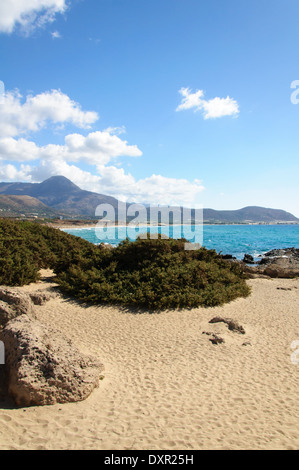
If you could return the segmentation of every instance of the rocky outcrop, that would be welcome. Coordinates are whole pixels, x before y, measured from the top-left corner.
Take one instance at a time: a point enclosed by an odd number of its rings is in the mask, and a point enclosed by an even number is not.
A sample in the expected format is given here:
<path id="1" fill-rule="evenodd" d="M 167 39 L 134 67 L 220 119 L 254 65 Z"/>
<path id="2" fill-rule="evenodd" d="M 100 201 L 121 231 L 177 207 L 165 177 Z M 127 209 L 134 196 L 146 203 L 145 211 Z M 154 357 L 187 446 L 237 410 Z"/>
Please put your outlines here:
<path id="1" fill-rule="evenodd" d="M 61 403 L 81 401 L 88 397 L 94 388 L 98 386 L 100 376 L 103 366 L 97 359 L 81 354 L 75 346 L 59 332 L 25 315 L 9 321 L 0 333 L 0 341 L 4 342 L 6 355 L 7 381 L 8 394 L 12 397 L 18 406 L 49 405 L 57 403 Z"/>
<path id="2" fill-rule="evenodd" d="M 209 340 L 211 343 L 215 345 L 225 343 L 225 340 L 223 338 L 216 334 L 212 332 L 208 332 L 204 331 L 205 332 L 201 333 L 211 337 Z"/>
<path id="3" fill-rule="evenodd" d="M 293 248 L 288 248 L 286 249 L 272 250 L 265 254 L 258 265 L 263 269 L 263 273 L 271 277 L 284 278 L 291 278 L 299 276 L 299 249 Z"/>
<path id="4" fill-rule="evenodd" d="M 215 334 L 210 335 L 212 336 L 210 340 L 212 344 L 216 345 L 220 344 L 225 343 L 225 340 L 221 337 Z"/>
<path id="5" fill-rule="evenodd" d="M 249 255 L 250 254 L 245 254 L 243 260 L 244 263 L 249 264 L 255 264 L 255 262 L 253 256 Z"/>
<path id="6" fill-rule="evenodd" d="M 261 277 L 266 278 L 294 278 L 299 276 L 299 249 L 292 248 L 272 250 L 262 256 L 260 261 L 253 265 L 250 255 L 245 255 L 242 261 L 231 258 L 225 258 L 233 262 L 238 263 L 242 268 L 249 278 L 257 278 Z"/>
<path id="7" fill-rule="evenodd" d="M 9 321 L 21 315 L 25 314 L 31 317 L 35 318 L 36 316 L 34 305 L 42 305 L 57 295 L 55 291 L 47 290 L 37 290 L 28 294 L 17 288 L 13 288 L 5 286 L 0 286 L 0 327 L 5 325 Z"/>
<path id="8" fill-rule="evenodd" d="M 227 324 L 229 330 L 235 332 L 243 334 L 245 334 L 245 329 L 234 320 L 229 318 L 215 317 L 209 321 L 210 324 L 215 323 L 219 323 L 221 322 Z"/>
<path id="9" fill-rule="evenodd" d="M 35 317 L 34 305 L 29 295 L 25 293 L 19 291 L 19 290 L 4 286 L 0 286 L 0 326 L 4 326 L 7 322 L 18 316 L 25 314 Z"/>
<path id="10" fill-rule="evenodd" d="M 29 294 L 30 298 L 34 304 L 35 305 L 43 305 L 48 301 L 51 299 L 56 297 L 56 293 L 42 290 L 39 290 Z"/>
<path id="11" fill-rule="evenodd" d="M 222 259 L 227 260 L 236 260 L 236 257 L 232 257 L 234 256 L 231 254 L 224 254 L 226 255 L 221 255 Z"/>
<path id="12" fill-rule="evenodd" d="M 299 262 L 299 249 L 292 247 L 294 248 L 279 249 L 275 249 L 268 252 L 264 254 L 262 261 L 261 259 L 261 264 L 266 264 L 272 260 L 270 259 L 283 257 L 292 259 L 295 262 Z"/>

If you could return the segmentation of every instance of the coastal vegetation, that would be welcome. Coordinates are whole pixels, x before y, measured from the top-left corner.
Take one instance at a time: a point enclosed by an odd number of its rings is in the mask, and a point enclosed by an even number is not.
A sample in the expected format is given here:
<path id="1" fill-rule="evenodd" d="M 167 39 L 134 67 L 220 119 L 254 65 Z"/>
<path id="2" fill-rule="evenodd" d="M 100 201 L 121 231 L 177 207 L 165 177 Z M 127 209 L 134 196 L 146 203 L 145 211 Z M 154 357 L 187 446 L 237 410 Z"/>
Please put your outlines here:
<path id="1" fill-rule="evenodd" d="M 66 269 L 71 265 L 76 263 L 80 264 L 81 257 L 91 257 L 100 251 L 93 245 L 79 237 L 71 236 L 59 230 L 35 223 L 29 222 L 12 221 L 8 219 L 0 219 L 0 285 L 19 286 L 25 285 L 39 280 L 39 272 L 41 268 L 49 268 L 58 273 Z"/>
<path id="2" fill-rule="evenodd" d="M 50 268 L 54 270 L 61 291 L 84 302 L 98 304 L 114 304 L 159 310 L 171 308 L 188 308 L 200 306 L 217 306 L 240 297 L 249 295 L 250 290 L 246 283 L 244 274 L 239 264 L 226 261 L 214 251 L 203 248 L 193 251 L 185 251 L 184 246 L 185 240 L 161 239 L 137 239 L 134 243 L 127 240 L 122 242 L 114 249 L 108 250 L 101 246 L 96 246 L 82 239 L 52 228 L 28 222 L 19 222 L 0 219 L 0 284 L 11 285 L 23 285 L 38 280 L 40 268 Z"/>

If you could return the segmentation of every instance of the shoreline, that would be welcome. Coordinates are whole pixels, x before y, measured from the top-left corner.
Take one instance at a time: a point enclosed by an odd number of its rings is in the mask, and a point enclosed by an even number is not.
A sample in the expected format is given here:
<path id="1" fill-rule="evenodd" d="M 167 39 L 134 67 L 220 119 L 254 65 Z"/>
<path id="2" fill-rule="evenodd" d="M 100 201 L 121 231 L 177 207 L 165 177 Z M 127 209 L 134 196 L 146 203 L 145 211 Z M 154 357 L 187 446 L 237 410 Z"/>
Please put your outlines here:
<path id="1" fill-rule="evenodd" d="M 209 226 L 239 226 L 237 227 L 244 226 L 294 226 L 299 225 L 299 223 L 247 223 L 241 223 L 237 224 L 237 223 L 228 224 L 214 223 L 216 224 L 208 223 L 204 223 L 202 227 Z M 88 229 L 92 229 L 96 228 L 99 223 L 98 221 L 94 224 L 86 224 L 82 223 L 82 225 L 77 224 L 64 226 L 66 225 L 60 224 L 47 223 L 44 225 L 62 230 Z M 165 224 L 161 225 L 153 224 L 155 225 L 147 224 L 140 224 L 136 225 L 122 224 L 119 225 L 115 224 L 108 224 L 107 228 L 118 228 L 131 227 L 129 228 L 138 227 L 142 228 L 149 227 L 168 227 L 179 226 L 182 224 L 171 224 L 169 225 Z M 188 225 L 194 226 L 194 224 L 185 224 L 181 226 L 190 226 Z M 106 225 L 104 225 L 101 227 L 106 228 Z"/>

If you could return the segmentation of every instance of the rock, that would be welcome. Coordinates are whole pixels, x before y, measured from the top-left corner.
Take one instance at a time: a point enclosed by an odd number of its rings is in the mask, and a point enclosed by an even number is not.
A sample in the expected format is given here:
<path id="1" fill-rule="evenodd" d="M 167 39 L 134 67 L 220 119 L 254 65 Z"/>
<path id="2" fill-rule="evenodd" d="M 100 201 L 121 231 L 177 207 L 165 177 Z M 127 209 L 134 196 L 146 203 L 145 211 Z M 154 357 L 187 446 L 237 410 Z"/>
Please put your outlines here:
<path id="1" fill-rule="evenodd" d="M 244 263 L 249 264 L 255 264 L 254 258 L 250 255 L 249 254 L 245 254 L 243 260 Z"/>
<path id="2" fill-rule="evenodd" d="M 248 278 L 253 278 L 251 279 L 260 278 L 293 278 L 299 276 L 299 249 L 289 248 L 290 249 L 278 250 L 273 250 L 265 254 L 263 258 L 255 265 L 247 264 L 243 261 L 239 260 L 232 260 L 239 264 L 246 274 Z"/>
<path id="3" fill-rule="evenodd" d="M 244 346 L 252 346 L 252 344 L 248 341 L 246 342 L 245 342 L 241 345 Z"/>
<path id="4" fill-rule="evenodd" d="M 221 317 L 213 317 L 209 322 L 210 324 L 223 322 L 226 323 L 226 319 L 225 319 Z"/>
<path id="5" fill-rule="evenodd" d="M 210 323 L 219 323 L 221 322 L 227 324 L 228 327 L 230 331 L 237 332 L 243 334 L 245 334 L 245 329 L 234 320 L 228 318 L 216 317 L 215 317 L 208 322 Z"/>
<path id="6" fill-rule="evenodd" d="M 0 286 L 0 326 L 4 326 L 7 322 L 20 315 L 27 314 L 27 315 L 35 317 L 34 306 L 29 295 L 21 292 L 16 289 L 11 288 L 4 286 Z"/>
<path id="7" fill-rule="evenodd" d="M 59 332 L 35 320 L 31 319 L 26 315 L 21 315 L 8 323 L 0 333 L 0 341 L 4 341 L 6 356 L 7 385 L 8 393 L 18 406 L 49 405 L 57 403 L 64 403 L 85 400 L 99 383 L 100 374 L 103 369 L 102 364 L 95 358 L 81 354 L 75 346 Z"/>
<path id="8" fill-rule="evenodd" d="M 233 320 L 229 320 L 227 323 L 228 327 L 230 331 L 237 332 L 243 334 L 245 334 L 245 329 L 235 321 Z"/>
<path id="9" fill-rule="evenodd" d="M 273 278 L 293 278 L 299 276 L 299 249 L 293 248 L 288 248 L 284 249 L 272 250 L 265 254 L 259 263 L 260 267 L 263 268 L 263 273 Z"/>
<path id="10" fill-rule="evenodd" d="M 232 256 L 234 255 L 228 254 L 225 255 L 221 255 L 222 257 L 222 259 L 229 260 L 234 260 L 237 258 Z"/>
<path id="11" fill-rule="evenodd" d="M 221 344 L 225 342 L 224 339 L 214 334 L 212 335 L 213 337 L 208 341 L 211 341 L 213 345 Z"/>
<path id="12" fill-rule="evenodd" d="M 270 276 L 268 276 L 265 274 L 264 273 L 264 268 L 260 266 L 245 265 L 245 266 L 244 270 L 247 276 L 247 278 L 252 279 L 261 278 L 270 279 Z"/>
<path id="13" fill-rule="evenodd" d="M 280 257 L 286 257 L 294 259 L 299 261 L 299 249 L 292 247 L 294 248 L 276 249 L 272 250 L 268 252 L 263 255 L 263 260 Z"/>
<path id="14" fill-rule="evenodd" d="M 44 304 L 51 299 L 57 296 L 55 295 L 57 294 L 48 292 L 42 291 L 37 291 L 33 293 L 30 293 L 29 295 L 34 305 L 42 305 Z"/>

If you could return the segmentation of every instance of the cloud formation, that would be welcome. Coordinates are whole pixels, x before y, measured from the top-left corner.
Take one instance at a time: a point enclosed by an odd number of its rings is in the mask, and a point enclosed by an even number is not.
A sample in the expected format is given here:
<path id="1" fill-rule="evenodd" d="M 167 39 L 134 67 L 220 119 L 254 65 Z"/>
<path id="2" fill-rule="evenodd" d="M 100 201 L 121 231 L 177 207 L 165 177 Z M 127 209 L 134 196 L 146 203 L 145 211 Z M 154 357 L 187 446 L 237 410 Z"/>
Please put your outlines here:
<path id="1" fill-rule="evenodd" d="M 61 33 L 60 35 L 59 31 L 55 31 L 51 32 L 52 39 L 60 39 L 61 37 Z"/>
<path id="2" fill-rule="evenodd" d="M 70 134 L 66 136 L 64 145 L 50 144 L 43 146 L 39 146 L 34 142 L 23 138 L 17 139 L 12 137 L 0 138 L 0 160 L 5 160 L 21 162 L 28 161 L 41 160 L 54 161 L 59 159 L 68 162 L 84 162 L 90 165 L 106 165 L 112 160 L 122 156 L 139 157 L 142 153 L 136 145 L 129 145 L 127 141 L 120 139 L 117 135 L 112 135 L 105 131 L 97 131 L 87 135 L 86 137 L 80 134 Z"/>
<path id="3" fill-rule="evenodd" d="M 235 116 L 239 114 L 239 106 L 237 101 L 227 96 L 227 98 L 221 98 L 217 97 L 209 100 L 204 100 L 204 94 L 203 90 L 198 90 L 194 92 L 188 88 L 182 88 L 178 91 L 182 96 L 182 100 L 180 104 L 175 110 L 178 111 L 193 109 L 195 112 L 200 111 L 203 113 L 204 119 L 208 119 L 219 118 L 226 116 Z"/>
<path id="4" fill-rule="evenodd" d="M 27 34 L 28 34 L 35 29 L 43 26 L 54 21 L 56 14 L 65 12 L 67 8 L 67 0 L 2 0 L 0 3 L 0 32 L 9 34 L 13 32 L 17 25 Z"/>
<path id="5" fill-rule="evenodd" d="M 59 90 L 27 96 L 23 101 L 20 94 L 15 92 L 6 93 L 4 102 L 0 107 L 0 181 L 17 181 L 40 182 L 53 175 L 62 175 L 70 179 L 83 189 L 114 196 L 121 200 L 159 204 L 179 204 L 192 205 L 197 195 L 204 189 L 199 179 L 192 182 L 183 179 L 168 178 L 160 175 L 153 175 L 137 180 L 132 175 L 121 168 L 118 159 L 122 157 L 142 157 L 142 152 L 137 145 L 131 145 L 123 137 L 126 131 L 124 126 L 117 127 L 111 126 L 103 130 L 89 131 L 86 136 L 78 132 L 69 133 L 65 136 L 63 144 L 50 143 L 46 145 L 39 145 L 31 135 L 50 126 L 68 124 L 80 129 L 88 129 L 98 120 L 98 113 L 91 111 L 83 111 L 80 105 Z"/>
<path id="6" fill-rule="evenodd" d="M 192 182 L 185 179 L 168 178 L 163 176 L 154 174 L 143 179 L 137 180 L 130 174 L 127 174 L 123 168 L 118 168 L 114 166 L 99 166 L 97 169 L 97 174 L 93 174 L 61 159 L 54 160 L 42 160 L 35 165 L 26 165 L 22 164 L 19 169 L 13 164 L 0 164 L 0 181 L 15 181 L 39 182 L 56 175 L 62 175 L 66 177 L 83 189 L 99 193 L 113 196 L 122 201 L 168 205 L 183 205 L 186 207 L 194 207 L 196 198 L 204 189 L 202 182 L 196 179 Z"/>
<path id="7" fill-rule="evenodd" d="M 27 96 L 25 102 L 22 104 L 22 96 L 17 92 L 7 92 L 1 105 L 0 116 L 0 136 L 14 136 L 28 132 L 35 132 L 46 126 L 47 122 L 51 122 L 55 124 L 64 124 L 69 123 L 81 128 L 87 129 L 98 120 L 99 116 L 96 112 L 87 111 L 82 111 L 81 106 L 59 90 L 54 90 L 41 93 L 34 96 L 31 95 Z"/>

